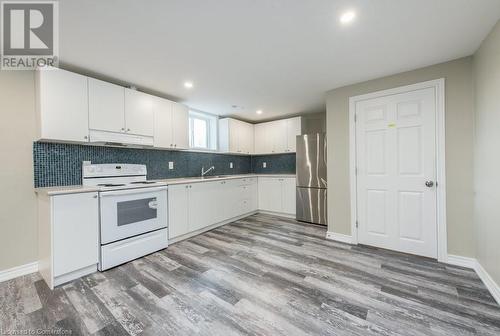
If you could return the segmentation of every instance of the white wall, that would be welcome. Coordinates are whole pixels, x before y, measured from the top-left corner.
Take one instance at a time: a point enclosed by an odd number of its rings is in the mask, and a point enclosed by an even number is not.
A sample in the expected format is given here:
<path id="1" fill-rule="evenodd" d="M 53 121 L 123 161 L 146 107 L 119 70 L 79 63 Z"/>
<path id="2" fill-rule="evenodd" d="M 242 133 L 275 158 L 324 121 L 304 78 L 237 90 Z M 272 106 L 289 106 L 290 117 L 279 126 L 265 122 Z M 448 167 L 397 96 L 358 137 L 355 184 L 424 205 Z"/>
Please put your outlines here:
<path id="1" fill-rule="evenodd" d="M 34 73 L 30 71 L 0 71 L 0 153 L 1 157 L 0 182 L 0 271 L 6 269 L 35 261 L 37 257 L 36 199 L 33 187 L 33 169 L 32 146 L 35 135 L 35 116 Z"/>
<path id="2" fill-rule="evenodd" d="M 493 30 L 481 45 L 474 57 L 474 62 L 476 93 L 476 100 L 474 158 L 474 189 L 475 193 L 474 208 L 474 225 L 477 242 L 477 258 L 480 263 L 498 284 L 500 284 L 500 151 L 499 147 L 500 141 L 500 20 Z"/>
<path id="3" fill-rule="evenodd" d="M 475 253 L 474 231 L 472 226 L 473 216 L 472 206 L 473 202 L 473 138 L 474 94 L 472 64 L 472 58 L 468 57 L 444 63 L 340 88 L 328 92 L 327 97 L 328 172 L 328 229 L 333 232 L 350 235 L 350 224 L 351 220 L 350 205 L 349 164 L 349 97 L 440 78 L 446 78 L 446 153 L 448 252 L 457 255 L 473 257 Z"/>

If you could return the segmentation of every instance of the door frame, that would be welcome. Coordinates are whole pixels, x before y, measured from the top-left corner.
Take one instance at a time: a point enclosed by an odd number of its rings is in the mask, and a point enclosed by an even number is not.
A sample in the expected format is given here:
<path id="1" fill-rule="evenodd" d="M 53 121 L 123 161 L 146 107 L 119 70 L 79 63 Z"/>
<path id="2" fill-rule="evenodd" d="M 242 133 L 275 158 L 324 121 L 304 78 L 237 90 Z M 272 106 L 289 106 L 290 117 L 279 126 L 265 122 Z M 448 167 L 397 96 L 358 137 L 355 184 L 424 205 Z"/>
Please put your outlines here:
<path id="1" fill-rule="evenodd" d="M 351 232 L 353 244 L 358 244 L 357 211 L 357 183 L 356 164 L 357 160 L 356 143 L 356 103 L 365 100 L 430 88 L 435 89 L 436 103 L 436 153 L 437 217 L 437 258 L 439 262 L 447 262 L 447 232 L 446 209 L 446 181 L 445 158 L 445 78 L 437 79 L 413 84 L 351 97 L 349 99 L 349 159 L 350 165 L 349 172 L 350 178 Z"/>

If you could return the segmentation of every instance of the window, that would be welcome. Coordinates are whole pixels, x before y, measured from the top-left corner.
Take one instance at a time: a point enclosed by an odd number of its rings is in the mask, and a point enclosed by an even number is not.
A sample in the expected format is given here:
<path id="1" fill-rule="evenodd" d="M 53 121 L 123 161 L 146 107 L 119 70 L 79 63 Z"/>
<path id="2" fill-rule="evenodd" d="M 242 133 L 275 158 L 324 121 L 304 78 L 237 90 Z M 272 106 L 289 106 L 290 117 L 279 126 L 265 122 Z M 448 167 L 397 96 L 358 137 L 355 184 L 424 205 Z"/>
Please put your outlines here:
<path id="1" fill-rule="evenodd" d="M 213 115 L 203 113 L 195 111 L 189 111 L 189 131 L 190 147 L 194 149 L 211 150 L 217 150 L 217 117 Z"/>

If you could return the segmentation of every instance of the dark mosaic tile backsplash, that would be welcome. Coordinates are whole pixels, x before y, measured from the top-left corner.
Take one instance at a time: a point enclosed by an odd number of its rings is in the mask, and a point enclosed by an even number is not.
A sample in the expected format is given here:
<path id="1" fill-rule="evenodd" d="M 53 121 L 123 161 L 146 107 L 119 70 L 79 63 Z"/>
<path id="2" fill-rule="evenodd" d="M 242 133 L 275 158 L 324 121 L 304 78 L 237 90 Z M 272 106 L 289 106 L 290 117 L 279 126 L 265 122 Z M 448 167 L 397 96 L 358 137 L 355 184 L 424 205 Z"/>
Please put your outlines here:
<path id="1" fill-rule="evenodd" d="M 105 163 L 123 163 L 146 164 L 148 171 L 148 179 L 155 179 L 199 176 L 202 165 L 207 168 L 213 165 L 216 171 L 210 174 L 219 175 L 254 173 L 264 174 L 283 173 L 295 173 L 295 154 L 272 155 L 266 156 L 243 156 L 209 153 L 203 153 L 146 149 L 123 148 L 83 145 L 34 142 L 33 148 L 34 164 L 34 187 L 41 187 L 75 185 L 81 184 L 81 169 L 83 161 L 90 161 L 94 164 Z M 168 170 L 168 161 L 174 161 L 174 170 Z M 262 168 L 262 162 L 266 162 L 267 168 Z M 229 162 L 233 162 L 233 169 L 229 168 Z"/>

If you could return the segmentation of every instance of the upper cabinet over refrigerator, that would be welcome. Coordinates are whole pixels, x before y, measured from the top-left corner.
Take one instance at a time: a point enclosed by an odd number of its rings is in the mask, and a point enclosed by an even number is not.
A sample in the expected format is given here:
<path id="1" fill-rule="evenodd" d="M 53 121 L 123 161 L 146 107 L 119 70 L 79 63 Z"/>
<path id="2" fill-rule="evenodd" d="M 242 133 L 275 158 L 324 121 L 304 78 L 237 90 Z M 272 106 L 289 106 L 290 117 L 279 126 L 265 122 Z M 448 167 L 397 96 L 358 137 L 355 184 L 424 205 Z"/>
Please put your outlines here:
<path id="1" fill-rule="evenodd" d="M 301 117 L 295 117 L 293 118 L 286 119 L 256 124 L 255 127 L 255 154 L 267 154 L 290 153 L 296 152 L 296 148 L 295 137 L 301 134 Z"/>

